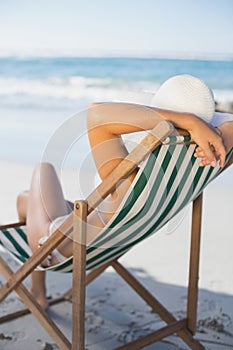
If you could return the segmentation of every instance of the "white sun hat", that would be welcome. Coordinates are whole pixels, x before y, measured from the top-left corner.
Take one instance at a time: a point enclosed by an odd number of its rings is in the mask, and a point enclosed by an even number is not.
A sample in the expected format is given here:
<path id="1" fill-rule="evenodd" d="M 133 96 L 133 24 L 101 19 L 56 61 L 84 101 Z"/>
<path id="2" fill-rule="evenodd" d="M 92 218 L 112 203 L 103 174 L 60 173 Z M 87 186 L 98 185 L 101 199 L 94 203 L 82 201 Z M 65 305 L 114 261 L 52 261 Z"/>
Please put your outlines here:
<path id="1" fill-rule="evenodd" d="M 177 75 L 170 78 L 163 83 L 153 97 L 151 101 L 151 106 L 175 111 L 180 112 L 184 112 L 193 113 L 207 122 L 210 123 L 213 117 L 215 109 L 215 103 L 213 93 L 211 89 L 207 86 L 205 82 L 198 78 L 187 74 L 182 75 Z"/>

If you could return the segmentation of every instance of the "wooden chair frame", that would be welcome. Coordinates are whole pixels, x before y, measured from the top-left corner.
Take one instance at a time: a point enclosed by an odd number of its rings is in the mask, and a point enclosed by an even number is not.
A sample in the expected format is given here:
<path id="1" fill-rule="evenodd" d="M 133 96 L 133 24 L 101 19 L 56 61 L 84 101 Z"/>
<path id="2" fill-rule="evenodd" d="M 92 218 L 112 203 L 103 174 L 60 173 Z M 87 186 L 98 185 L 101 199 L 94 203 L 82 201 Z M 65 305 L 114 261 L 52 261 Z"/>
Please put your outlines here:
<path id="1" fill-rule="evenodd" d="M 118 350 L 132 349 L 133 350 L 140 349 L 161 339 L 175 333 L 193 350 L 205 349 L 201 343 L 193 337 L 196 330 L 198 290 L 198 277 L 200 248 L 202 205 L 202 194 L 193 201 L 190 259 L 188 290 L 187 314 L 184 319 L 178 320 L 130 273 L 120 263 L 117 259 L 97 268 L 86 274 L 86 223 L 88 214 L 105 198 L 115 189 L 119 181 L 127 177 L 149 153 L 155 149 L 161 142 L 165 138 L 172 132 L 173 128 L 170 123 L 164 122 L 156 126 L 143 140 L 96 189 L 89 196 L 85 201 L 75 201 L 74 210 L 67 221 L 73 222 L 73 277 L 72 288 L 62 296 L 50 302 L 51 305 L 64 300 L 72 296 L 72 341 L 69 340 L 40 306 L 22 282 L 48 255 L 54 249 L 67 237 L 58 229 L 28 260 L 25 264 L 14 273 L 0 256 L 0 270 L 7 282 L 0 287 L 0 302 L 6 298 L 14 289 L 28 308 L 1 318 L 0 323 L 6 322 L 13 318 L 21 316 L 29 312 L 33 314 L 62 350 L 85 350 L 85 287 L 103 272 L 107 267 L 112 266 L 115 270 L 168 325 L 143 337 L 118 348 Z M 23 225 L 22 223 L 1 226 L 0 229 Z M 233 154 L 224 169 L 233 163 Z"/>

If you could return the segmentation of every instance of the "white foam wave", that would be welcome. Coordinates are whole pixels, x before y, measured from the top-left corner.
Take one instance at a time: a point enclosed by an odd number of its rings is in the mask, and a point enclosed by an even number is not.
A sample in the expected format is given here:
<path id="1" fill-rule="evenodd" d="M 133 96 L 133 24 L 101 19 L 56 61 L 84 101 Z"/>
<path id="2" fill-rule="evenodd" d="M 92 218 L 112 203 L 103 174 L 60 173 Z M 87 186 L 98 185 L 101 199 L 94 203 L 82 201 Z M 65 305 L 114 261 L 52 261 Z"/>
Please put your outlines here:
<path id="1" fill-rule="evenodd" d="M 6 98 L 5 103 L 7 103 L 7 98 L 10 98 L 10 103 L 16 102 L 21 104 L 24 98 L 24 105 L 25 103 L 25 99 L 32 104 L 44 101 L 46 105 L 55 101 L 62 101 L 66 100 L 73 101 L 116 100 L 125 101 L 129 101 L 147 104 L 154 92 L 158 89 L 159 85 L 158 83 L 150 81 L 134 81 L 117 79 L 85 77 L 79 76 L 72 76 L 67 78 L 57 77 L 53 77 L 42 79 L 0 78 L 0 98 Z M 233 98 L 233 90 L 216 90 L 214 93 L 217 100 L 221 102 L 232 102 Z"/>
<path id="2" fill-rule="evenodd" d="M 101 79 L 88 79 L 81 77 L 74 77 L 66 78 L 53 77 L 46 79 L 35 79 L 31 80 L 27 79 L 20 79 L 10 78 L 0 79 L 0 95 L 6 95 L 4 96 L 15 95 L 25 95 L 43 97 L 65 98 L 74 99 L 81 98 L 89 92 L 94 90 L 94 92 L 98 94 L 99 90 L 108 89 L 106 88 L 110 85 L 110 81 Z"/>
<path id="3" fill-rule="evenodd" d="M 45 79 L 27 79 L 5 78 L 0 78 L 0 96 L 20 96 L 24 95 L 38 97 L 62 98 L 74 100 L 85 98 L 102 97 L 106 99 L 112 99 L 119 95 L 119 91 L 139 90 L 143 86 L 143 82 L 133 82 L 117 80 L 113 80 L 106 78 L 89 78 L 78 76 L 67 77 L 69 78 L 53 77 Z M 148 86 L 148 82 L 144 82 L 144 87 Z"/>
<path id="4" fill-rule="evenodd" d="M 216 90 L 218 89 L 214 90 L 214 95 L 216 100 L 221 102 L 224 103 L 232 103 L 233 101 L 233 91 L 231 90 Z"/>

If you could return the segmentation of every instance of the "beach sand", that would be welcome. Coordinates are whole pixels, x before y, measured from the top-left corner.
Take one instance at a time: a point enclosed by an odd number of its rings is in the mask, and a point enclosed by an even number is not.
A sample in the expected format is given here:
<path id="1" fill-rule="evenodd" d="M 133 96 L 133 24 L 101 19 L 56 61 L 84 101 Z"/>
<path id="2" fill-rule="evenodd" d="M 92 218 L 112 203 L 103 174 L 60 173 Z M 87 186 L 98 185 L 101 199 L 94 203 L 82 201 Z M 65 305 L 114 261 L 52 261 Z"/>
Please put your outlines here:
<path id="1" fill-rule="evenodd" d="M 232 253 L 233 239 L 232 224 L 233 168 L 229 170 L 209 186 L 205 192 L 203 228 L 201 251 L 199 292 L 198 323 L 198 330 L 196 336 L 208 350 L 218 350 L 233 349 L 233 274 Z M 121 260 L 141 282 L 159 297 L 162 302 L 178 317 L 184 316 L 184 312 L 187 298 L 186 289 L 188 269 L 188 261 L 190 230 L 190 208 L 187 208 L 176 218 L 158 233 L 141 243 L 125 255 Z M 86 336 L 86 349 L 95 350 L 109 350 L 121 345 L 163 325 L 163 323 L 114 272 L 111 268 L 87 287 Z M 0 325 L 0 350 L 17 350 L 58 349 L 54 342 L 30 314 L 19 319 Z M 15 201 L 17 193 L 29 186 L 33 166 L 18 163 L 1 162 L 0 203 L 1 223 L 9 223 L 17 220 Z M 71 306 L 70 301 L 51 307 L 48 312 L 66 332 L 68 337 L 71 333 Z M 67 274 L 49 273 L 47 278 L 48 284 L 48 295 L 57 296 L 70 287 L 71 276 Z M 186 345 L 174 335 L 148 347 L 148 350 L 154 349 L 163 350 L 187 349 Z M 1 305 L 1 316 L 23 306 L 14 292 Z M 15 269 L 17 264 L 7 255 L 3 254 L 11 266 Z M 0 284 L 5 281 L 0 275 Z M 67 178 L 73 175 L 67 172 Z"/>

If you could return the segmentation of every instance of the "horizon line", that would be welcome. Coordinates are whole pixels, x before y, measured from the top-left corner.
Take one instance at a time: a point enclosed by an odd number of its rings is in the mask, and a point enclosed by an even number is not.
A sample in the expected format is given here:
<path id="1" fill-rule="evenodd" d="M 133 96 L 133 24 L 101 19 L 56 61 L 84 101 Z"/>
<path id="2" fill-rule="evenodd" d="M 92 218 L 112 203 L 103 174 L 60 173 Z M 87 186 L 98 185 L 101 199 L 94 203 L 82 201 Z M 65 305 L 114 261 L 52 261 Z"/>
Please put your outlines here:
<path id="1" fill-rule="evenodd" d="M 147 52 L 143 53 L 133 52 L 93 52 L 87 51 L 79 52 L 63 50 L 54 50 L 32 51 L 30 50 L 19 52 L 11 50 L 11 51 L 0 52 L 0 58 L 17 58 L 21 59 L 32 58 L 123 58 L 162 59 L 192 60 L 233 60 L 233 52 L 229 53 L 205 52 L 181 52 L 177 51 L 171 52 Z"/>

